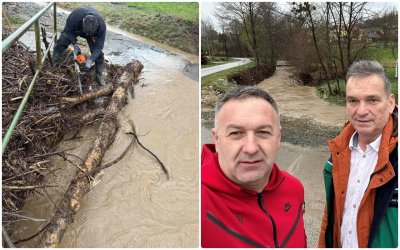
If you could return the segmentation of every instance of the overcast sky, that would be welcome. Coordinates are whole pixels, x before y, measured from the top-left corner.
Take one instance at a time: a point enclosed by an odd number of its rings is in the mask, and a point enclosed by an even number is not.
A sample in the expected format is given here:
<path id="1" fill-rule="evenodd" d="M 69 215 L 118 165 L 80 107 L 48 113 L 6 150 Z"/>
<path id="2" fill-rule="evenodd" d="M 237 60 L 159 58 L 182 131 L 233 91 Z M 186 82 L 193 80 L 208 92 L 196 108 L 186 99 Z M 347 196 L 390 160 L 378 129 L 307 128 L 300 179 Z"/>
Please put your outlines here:
<path id="1" fill-rule="evenodd" d="M 218 22 L 214 15 L 215 10 L 218 3 L 219 2 L 201 2 L 201 19 L 204 20 L 210 20 L 219 31 Z M 379 10 L 390 9 L 394 7 L 398 9 L 399 9 L 399 5 L 398 3 L 393 1 L 394 2 L 369 2 L 368 4 L 372 9 Z M 290 8 L 288 3 L 281 1 L 283 2 L 279 2 L 279 5 L 278 5 L 280 9 L 285 9 L 289 10 L 289 8 Z"/>

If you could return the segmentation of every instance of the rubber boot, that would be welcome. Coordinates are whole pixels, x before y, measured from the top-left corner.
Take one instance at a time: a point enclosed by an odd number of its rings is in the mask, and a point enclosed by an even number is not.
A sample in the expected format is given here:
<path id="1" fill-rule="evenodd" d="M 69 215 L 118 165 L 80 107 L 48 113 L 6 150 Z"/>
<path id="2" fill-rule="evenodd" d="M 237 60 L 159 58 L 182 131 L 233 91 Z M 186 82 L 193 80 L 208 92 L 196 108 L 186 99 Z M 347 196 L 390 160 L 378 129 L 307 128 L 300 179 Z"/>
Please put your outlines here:
<path id="1" fill-rule="evenodd" d="M 96 63 L 96 82 L 99 84 L 97 85 L 104 86 L 106 84 L 104 80 L 103 74 L 104 64 L 104 57 L 103 60 L 97 60 Z"/>
<path id="2" fill-rule="evenodd" d="M 104 86 L 106 84 L 104 80 L 104 78 L 102 72 L 96 72 L 96 81 L 99 86 Z"/>
<path id="3" fill-rule="evenodd" d="M 58 66 L 61 60 L 60 60 L 63 53 L 67 48 L 70 43 L 70 42 L 64 33 L 61 33 L 59 38 L 56 43 L 53 49 L 53 53 L 52 58 L 54 65 Z"/>

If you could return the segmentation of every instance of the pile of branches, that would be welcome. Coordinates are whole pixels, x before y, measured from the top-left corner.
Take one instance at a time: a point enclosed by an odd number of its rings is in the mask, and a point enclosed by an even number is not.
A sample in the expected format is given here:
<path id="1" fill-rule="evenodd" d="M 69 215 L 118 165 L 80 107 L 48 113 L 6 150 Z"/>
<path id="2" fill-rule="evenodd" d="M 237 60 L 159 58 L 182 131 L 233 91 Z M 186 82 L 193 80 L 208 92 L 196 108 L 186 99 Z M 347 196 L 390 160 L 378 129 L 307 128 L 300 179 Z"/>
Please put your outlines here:
<path id="1" fill-rule="evenodd" d="M 3 225 L 8 231 L 12 231 L 13 222 L 21 220 L 19 212 L 28 196 L 36 192 L 42 195 L 44 178 L 49 174 L 54 174 L 54 166 L 45 158 L 55 153 L 54 148 L 63 137 L 66 130 L 84 125 L 85 121 L 81 119 L 85 114 L 103 114 L 97 110 L 104 110 L 107 100 L 102 103 L 91 101 L 76 105 L 66 105 L 61 100 L 66 97 L 79 96 L 78 84 L 71 53 L 67 50 L 64 54 L 64 60 L 57 66 L 53 67 L 47 62 L 43 67 L 26 106 L 11 137 L 10 141 L 3 155 L 2 162 L 2 173 Z M 36 68 L 36 56 L 27 51 L 24 47 L 17 43 L 11 47 L 3 54 L 2 75 L 2 138 L 3 138 L 34 75 Z M 113 83 L 121 75 L 123 68 L 113 65 L 106 65 L 107 72 L 106 83 Z M 89 92 L 89 88 L 94 89 L 98 88 L 93 75 L 82 75 L 84 92 Z M 87 121 L 93 122 L 93 116 Z"/>

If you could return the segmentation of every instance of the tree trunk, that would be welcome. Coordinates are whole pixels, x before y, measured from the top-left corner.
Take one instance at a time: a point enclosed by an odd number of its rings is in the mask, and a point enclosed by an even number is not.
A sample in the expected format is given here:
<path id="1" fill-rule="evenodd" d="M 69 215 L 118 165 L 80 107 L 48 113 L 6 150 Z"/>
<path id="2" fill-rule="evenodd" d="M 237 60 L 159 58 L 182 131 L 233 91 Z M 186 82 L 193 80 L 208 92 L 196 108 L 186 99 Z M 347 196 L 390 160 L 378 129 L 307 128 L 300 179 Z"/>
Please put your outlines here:
<path id="1" fill-rule="evenodd" d="M 61 102 L 63 106 L 73 106 L 86 101 L 102 96 L 104 96 L 112 93 L 113 89 L 114 89 L 112 84 L 108 84 L 108 85 L 103 86 L 96 91 L 94 92 L 87 93 L 83 95 L 75 97 L 67 97 L 61 98 Z"/>
<path id="2" fill-rule="evenodd" d="M 313 20 L 312 16 L 311 9 L 310 5 L 306 5 L 307 7 L 307 13 L 309 16 L 312 30 L 313 40 L 316 50 L 318 58 L 323 70 L 325 79 L 327 80 L 327 84 L 329 92 L 329 93 L 332 97 L 333 93 L 330 85 L 330 81 L 327 70 L 324 63 L 322 56 L 320 52 L 315 33 L 316 31 Z"/>
<path id="3" fill-rule="evenodd" d="M 61 202 L 58 207 L 63 211 L 57 210 L 50 223 L 43 234 L 42 243 L 43 247 L 57 247 L 61 241 L 66 229 L 73 221 L 75 215 L 79 209 L 81 200 L 89 187 L 89 183 L 87 179 L 79 180 L 79 177 L 83 175 L 86 171 L 91 171 L 100 166 L 100 163 L 105 152 L 114 137 L 117 130 L 117 115 L 127 101 L 127 93 L 132 84 L 137 81 L 139 74 L 143 67 L 141 63 L 135 60 L 127 65 L 124 72 L 119 79 L 117 87 L 114 92 L 109 105 L 106 110 L 103 120 L 99 128 L 98 135 L 94 141 L 92 147 L 87 154 L 84 161 L 80 166 L 85 172 L 78 170 L 75 177 L 71 182 Z"/>
<path id="4" fill-rule="evenodd" d="M 256 36 L 255 25 L 256 27 L 255 18 L 254 7 L 252 3 L 249 3 L 249 10 L 250 26 L 252 35 L 253 43 L 253 50 L 255 54 L 256 63 L 256 67 L 257 65 L 256 72 L 258 69 L 259 64 L 260 66 L 259 57 L 258 46 Z"/>

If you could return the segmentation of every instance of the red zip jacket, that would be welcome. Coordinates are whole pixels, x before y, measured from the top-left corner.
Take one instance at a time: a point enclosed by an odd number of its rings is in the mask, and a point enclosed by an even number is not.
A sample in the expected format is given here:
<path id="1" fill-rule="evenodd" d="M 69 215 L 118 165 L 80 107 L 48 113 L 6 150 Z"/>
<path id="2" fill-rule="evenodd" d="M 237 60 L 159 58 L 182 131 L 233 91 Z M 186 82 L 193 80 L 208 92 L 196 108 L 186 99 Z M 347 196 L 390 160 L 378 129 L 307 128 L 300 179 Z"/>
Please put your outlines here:
<path id="1" fill-rule="evenodd" d="M 273 247 L 300 248 L 306 248 L 306 238 L 303 219 L 304 203 L 304 189 L 302 185 L 296 178 L 274 166 L 271 173 L 269 182 L 261 193 L 239 187 L 225 176 L 219 166 L 214 144 L 203 145 L 202 159 L 201 186 L 201 237 L 202 247 L 225 248 Z"/>

